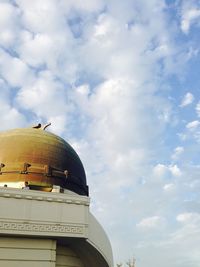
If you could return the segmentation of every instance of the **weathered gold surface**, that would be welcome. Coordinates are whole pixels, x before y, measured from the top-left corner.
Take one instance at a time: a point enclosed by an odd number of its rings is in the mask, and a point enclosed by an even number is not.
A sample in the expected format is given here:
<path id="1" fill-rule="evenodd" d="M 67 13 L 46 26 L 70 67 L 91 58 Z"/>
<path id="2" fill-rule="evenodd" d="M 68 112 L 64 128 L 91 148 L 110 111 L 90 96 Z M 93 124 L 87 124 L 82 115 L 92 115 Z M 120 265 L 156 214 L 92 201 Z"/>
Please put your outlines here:
<path id="1" fill-rule="evenodd" d="M 78 156 L 71 146 L 61 138 L 51 133 L 40 129 L 27 128 L 23 129 L 17 129 L 4 132 L 0 132 L 0 182 L 14 182 L 27 181 L 32 187 L 47 190 L 51 190 L 53 185 L 59 185 L 65 188 L 67 178 L 63 171 L 67 170 L 75 180 L 79 181 L 84 184 L 85 182 L 85 173 L 81 162 Z"/>

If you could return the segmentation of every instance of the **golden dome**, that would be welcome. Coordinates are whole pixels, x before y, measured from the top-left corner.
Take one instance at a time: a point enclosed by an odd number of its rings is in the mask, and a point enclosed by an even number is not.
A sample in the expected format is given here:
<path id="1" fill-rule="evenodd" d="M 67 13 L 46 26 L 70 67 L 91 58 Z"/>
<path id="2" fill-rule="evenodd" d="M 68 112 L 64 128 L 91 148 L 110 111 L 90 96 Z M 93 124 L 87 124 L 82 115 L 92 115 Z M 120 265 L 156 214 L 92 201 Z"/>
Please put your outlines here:
<path id="1" fill-rule="evenodd" d="M 3 132 L 0 132 L 0 183 L 17 182 L 23 182 L 28 181 L 30 188 L 50 191 L 54 185 L 59 185 L 64 188 L 68 189 L 82 195 L 88 195 L 88 188 L 86 184 L 86 178 L 84 169 L 79 157 L 72 147 L 63 139 L 58 136 L 47 131 L 45 131 L 40 128 L 25 128 L 23 129 L 16 129 Z"/>

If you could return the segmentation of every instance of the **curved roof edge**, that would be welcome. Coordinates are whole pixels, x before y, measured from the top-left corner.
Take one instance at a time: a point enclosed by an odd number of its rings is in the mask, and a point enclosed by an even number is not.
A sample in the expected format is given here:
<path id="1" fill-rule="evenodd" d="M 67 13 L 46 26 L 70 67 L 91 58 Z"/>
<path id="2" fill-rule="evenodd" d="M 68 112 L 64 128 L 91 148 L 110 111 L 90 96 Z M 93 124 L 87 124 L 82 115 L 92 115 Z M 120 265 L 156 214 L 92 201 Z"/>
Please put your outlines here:
<path id="1" fill-rule="evenodd" d="M 89 224 L 88 235 L 88 239 L 87 241 L 98 250 L 105 259 L 107 262 L 109 267 L 113 267 L 113 255 L 111 245 L 106 233 L 102 227 L 93 215 L 89 212 Z"/>

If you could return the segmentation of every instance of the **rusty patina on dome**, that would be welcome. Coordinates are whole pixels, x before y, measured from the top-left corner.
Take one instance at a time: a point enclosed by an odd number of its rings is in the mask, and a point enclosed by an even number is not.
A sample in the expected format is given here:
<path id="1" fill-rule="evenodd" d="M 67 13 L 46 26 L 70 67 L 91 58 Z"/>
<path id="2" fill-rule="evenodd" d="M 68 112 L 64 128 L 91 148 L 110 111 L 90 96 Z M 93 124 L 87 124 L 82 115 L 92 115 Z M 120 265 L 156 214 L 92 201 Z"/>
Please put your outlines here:
<path id="1" fill-rule="evenodd" d="M 41 129 L 29 128 L 22 129 L 16 129 L 3 132 L 0 132 L 0 182 L 21 182 L 28 181 L 30 186 L 33 189 L 39 189 L 49 191 L 52 189 L 53 185 L 59 185 L 64 188 L 68 189 L 82 195 L 88 195 L 88 188 L 86 184 L 86 178 L 83 166 L 79 157 L 73 148 L 63 139 L 56 135 Z"/>

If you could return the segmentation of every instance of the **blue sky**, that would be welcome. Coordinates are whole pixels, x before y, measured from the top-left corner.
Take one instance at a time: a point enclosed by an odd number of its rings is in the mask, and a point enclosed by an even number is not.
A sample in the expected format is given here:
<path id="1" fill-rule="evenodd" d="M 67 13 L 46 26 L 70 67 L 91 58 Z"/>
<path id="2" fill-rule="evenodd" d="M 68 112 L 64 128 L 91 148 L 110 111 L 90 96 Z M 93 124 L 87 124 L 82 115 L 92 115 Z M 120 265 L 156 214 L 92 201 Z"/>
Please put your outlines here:
<path id="1" fill-rule="evenodd" d="M 75 148 L 84 164 L 90 189 L 91 203 L 91 210 L 104 227 L 111 241 L 116 262 L 123 262 L 134 255 L 138 267 L 154 266 L 165 267 L 200 267 L 200 181 L 199 177 L 200 167 L 199 155 L 200 143 L 200 106 L 199 91 L 200 77 L 199 73 L 200 65 L 200 3 L 196 0 L 163 1 L 159 0 L 83 0 L 43 0 L 27 1 L 23 0 L 9 1 L 0 0 L 0 105 L 1 119 L 0 130 L 31 126 L 40 122 L 44 123 L 52 122 L 51 131 L 63 137 Z"/>

